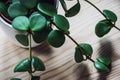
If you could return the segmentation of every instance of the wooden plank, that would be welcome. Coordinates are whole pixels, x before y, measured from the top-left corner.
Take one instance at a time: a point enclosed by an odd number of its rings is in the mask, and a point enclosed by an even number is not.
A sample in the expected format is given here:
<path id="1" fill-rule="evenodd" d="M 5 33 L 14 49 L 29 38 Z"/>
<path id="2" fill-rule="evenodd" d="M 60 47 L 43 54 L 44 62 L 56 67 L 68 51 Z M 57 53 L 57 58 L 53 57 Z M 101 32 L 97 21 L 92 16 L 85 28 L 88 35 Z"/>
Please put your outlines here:
<path id="1" fill-rule="evenodd" d="M 99 38 L 95 35 L 94 30 L 96 23 L 100 20 L 105 18 L 97 11 L 91 6 L 85 2 L 84 1 L 80 1 L 81 3 L 81 12 L 76 16 L 72 18 L 68 18 L 70 22 L 71 27 L 70 28 L 71 35 L 77 42 L 82 43 L 89 43 L 93 46 L 94 50 L 94 53 L 92 57 L 94 59 L 96 59 L 96 57 L 102 55 L 110 57 L 112 60 L 112 69 L 110 73 L 106 74 L 101 73 L 97 72 L 93 65 L 93 63 L 89 61 L 83 62 L 79 64 L 75 63 L 74 58 L 74 49 L 75 45 L 70 39 L 66 38 L 66 42 L 65 43 L 62 47 L 58 48 L 54 48 L 50 46 L 47 45 L 49 44 L 43 44 L 33 49 L 33 53 L 36 57 L 37 56 L 43 60 L 46 66 L 46 71 L 42 72 L 38 72 L 34 75 L 41 75 L 41 79 L 44 80 L 120 80 L 120 36 L 120 32 L 114 28 L 111 31 L 111 32 L 104 37 L 103 38 Z M 1 32 L 0 39 L 0 80 L 8 80 L 12 77 L 16 77 L 21 78 L 24 80 L 28 80 L 29 78 L 28 74 L 26 73 L 13 73 L 13 69 L 17 63 L 21 61 L 23 59 L 29 56 L 28 51 L 28 50 L 17 46 L 9 41 L 9 39 L 5 36 L 3 31 L 0 28 L 0 34 Z M 120 29 L 120 0 L 90 0 L 102 10 L 105 9 L 109 9 L 116 13 L 118 17 L 118 20 L 116 24 Z M 62 9 L 60 5 L 58 10 L 60 14 L 64 14 L 63 10 Z M 70 7 L 72 4 L 71 2 L 68 2 Z"/>

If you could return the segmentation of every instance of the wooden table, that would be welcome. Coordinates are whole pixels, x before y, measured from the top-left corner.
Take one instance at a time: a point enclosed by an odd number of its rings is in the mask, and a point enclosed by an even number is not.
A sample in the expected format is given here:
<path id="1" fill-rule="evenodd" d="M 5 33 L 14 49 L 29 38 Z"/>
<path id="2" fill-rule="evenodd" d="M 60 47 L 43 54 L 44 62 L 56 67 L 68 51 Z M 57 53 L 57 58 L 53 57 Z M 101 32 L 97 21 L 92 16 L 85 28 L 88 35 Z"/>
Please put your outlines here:
<path id="1" fill-rule="evenodd" d="M 71 34 L 70 34 L 77 42 L 82 43 L 87 43 L 91 44 L 94 50 L 94 54 L 93 54 L 92 58 L 96 60 L 96 57 L 101 56 L 103 56 L 110 57 L 112 61 L 112 65 L 111 72 L 109 73 L 99 73 L 94 67 L 92 62 L 88 61 L 83 62 L 78 64 L 79 63 L 75 63 L 74 58 L 74 51 L 75 44 L 68 38 L 66 38 L 66 42 L 65 43 L 62 47 L 58 48 L 54 48 L 50 46 L 46 43 L 39 46 L 33 49 L 33 53 L 34 55 L 39 57 L 40 58 L 44 61 L 46 67 L 46 71 L 42 72 L 38 72 L 34 75 L 41 75 L 41 80 L 120 80 L 120 32 L 114 28 L 110 31 L 111 32 L 102 38 L 98 38 L 95 34 L 94 31 L 96 23 L 100 20 L 105 18 L 102 15 L 91 6 L 85 2 L 81 0 L 81 9 L 80 13 L 76 16 L 72 18 L 69 18 L 70 23 L 71 27 L 70 28 Z M 5 36 L 3 31 L 1 29 L 0 32 L 0 80 L 8 80 L 12 77 L 15 77 L 22 78 L 22 80 L 28 80 L 29 76 L 28 77 L 28 73 L 13 73 L 13 69 L 17 63 L 19 62 L 30 55 L 28 55 L 28 50 L 17 46 L 13 43 L 9 41 L 7 37 Z M 120 28 L 120 0 L 90 0 L 102 10 L 105 9 L 109 9 L 113 11 L 117 14 L 118 18 L 116 25 Z M 60 15 L 65 13 L 63 11 L 60 5 L 59 10 Z M 67 2 L 70 3 L 69 6 L 73 4 L 71 2 Z"/>

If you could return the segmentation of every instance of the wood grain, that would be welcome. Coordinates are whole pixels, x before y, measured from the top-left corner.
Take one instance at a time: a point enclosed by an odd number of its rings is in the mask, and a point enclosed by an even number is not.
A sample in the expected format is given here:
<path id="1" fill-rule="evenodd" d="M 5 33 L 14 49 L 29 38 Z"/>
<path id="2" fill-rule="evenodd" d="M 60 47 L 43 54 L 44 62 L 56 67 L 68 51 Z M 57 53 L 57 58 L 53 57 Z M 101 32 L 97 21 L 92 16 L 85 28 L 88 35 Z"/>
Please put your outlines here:
<path id="1" fill-rule="evenodd" d="M 112 65 L 111 72 L 109 73 L 101 73 L 97 72 L 93 65 L 93 63 L 89 61 L 83 62 L 79 64 L 75 63 L 74 58 L 74 51 L 75 44 L 68 38 L 66 38 L 66 42 L 65 43 L 62 47 L 58 48 L 54 48 L 45 43 L 35 48 L 33 48 L 33 53 L 34 55 L 39 57 L 40 58 L 44 61 L 46 67 L 46 71 L 42 72 L 38 72 L 34 74 L 40 76 L 41 76 L 41 80 L 120 80 L 120 36 L 120 32 L 114 28 L 111 31 L 111 32 L 104 37 L 103 38 L 99 38 L 95 35 L 94 30 L 96 23 L 100 20 L 105 18 L 97 11 L 91 6 L 82 0 L 81 1 L 81 9 L 80 13 L 76 16 L 72 18 L 68 18 L 70 22 L 71 27 L 70 28 L 71 34 L 70 34 L 77 42 L 82 43 L 87 43 L 91 44 L 94 49 L 94 53 L 92 57 L 94 59 L 99 56 L 103 56 L 110 57 L 112 61 Z M 0 28 L 0 80 L 8 80 L 12 77 L 15 77 L 22 78 L 22 80 L 29 80 L 28 73 L 13 73 L 13 69 L 18 62 L 19 62 L 23 59 L 29 56 L 28 54 L 28 50 L 17 46 L 10 42 L 8 38 L 4 35 L 4 33 Z M 117 14 L 118 18 L 116 25 L 120 28 L 120 0 L 90 0 L 102 10 L 105 9 L 109 9 L 113 11 Z M 62 9 L 60 4 L 59 6 L 59 14 L 64 14 L 63 10 Z M 69 8 L 72 4 L 73 3 L 69 2 Z"/>

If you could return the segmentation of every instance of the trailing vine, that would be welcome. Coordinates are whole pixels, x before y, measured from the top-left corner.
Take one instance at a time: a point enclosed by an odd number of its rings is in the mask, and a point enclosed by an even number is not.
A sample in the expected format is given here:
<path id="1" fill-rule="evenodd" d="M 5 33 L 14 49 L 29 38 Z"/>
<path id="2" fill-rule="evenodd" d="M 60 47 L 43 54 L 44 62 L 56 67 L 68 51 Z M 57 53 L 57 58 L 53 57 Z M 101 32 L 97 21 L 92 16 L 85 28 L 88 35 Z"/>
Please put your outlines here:
<path id="1" fill-rule="evenodd" d="M 21 32 L 21 34 L 18 34 L 15 36 L 16 38 L 22 45 L 27 46 L 28 46 L 29 50 L 29 58 L 27 58 L 18 63 L 14 69 L 14 72 L 28 72 L 30 76 L 30 80 L 40 80 L 40 76 L 36 76 L 32 74 L 36 72 L 37 71 L 43 71 L 45 70 L 45 66 L 41 59 L 32 55 L 32 44 L 31 40 L 33 39 L 36 43 L 40 43 L 46 40 L 47 40 L 50 45 L 56 48 L 61 47 L 64 43 L 67 36 L 76 45 L 75 50 L 74 58 L 77 63 L 81 63 L 83 61 L 90 60 L 94 65 L 97 70 L 105 72 L 110 72 L 109 65 L 110 67 L 111 61 L 109 58 L 102 57 L 98 57 L 97 60 L 93 60 L 91 56 L 92 56 L 93 52 L 93 49 L 91 45 L 87 43 L 79 43 L 74 39 L 70 35 L 70 30 L 69 32 L 70 24 L 66 17 L 72 17 L 78 14 L 80 10 L 81 7 L 80 2 L 81 1 L 77 0 L 77 3 L 69 9 L 67 9 L 67 5 L 65 0 L 59 0 L 65 13 L 65 18 L 63 15 L 59 14 L 55 5 L 53 4 L 55 3 L 48 0 L 2 0 L 0 3 L 0 14 L 4 15 L 6 17 L 11 19 L 9 20 L 12 20 L 12 24 L 13 28 Z M 98 22 L 96 26 L 95 27 L 95 33 L 98 37 L 102 37 L 106 35 L 113 27 L 120 31 L 120 27 L 119 29 L 115 24 L 117 20 L 117 18 L 116 14 L 109 10 L 104 10 L 102 11 L 96 6 L 91 2 L 88 0 L 83 0 L 92 6 L 102 14 L 100 15 L 103 15 L 105 19 Z M 18 78 L 17 78 L 13 78 L 10 80 L 22 80 Z M 55 29 L 51 26 L 53 25 L 56 27 Z M 6 4 L 6 3 L 10 5 L 9 6 L 7 5 Z"/>

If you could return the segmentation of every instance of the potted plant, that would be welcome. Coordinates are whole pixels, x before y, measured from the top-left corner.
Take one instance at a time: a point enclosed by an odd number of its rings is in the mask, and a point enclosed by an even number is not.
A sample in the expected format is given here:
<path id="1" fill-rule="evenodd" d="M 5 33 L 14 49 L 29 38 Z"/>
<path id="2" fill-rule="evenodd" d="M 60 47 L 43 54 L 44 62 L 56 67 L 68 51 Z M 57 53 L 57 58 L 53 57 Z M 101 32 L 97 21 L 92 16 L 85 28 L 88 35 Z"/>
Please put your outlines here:
<path id="1" fill-rule="evenodd" d="M 22 45 L 27 46 L 28 46 L 30 55 L 30 57 L 23 60 L 14 68 L 14 72 L 28 72 L 30 75 L 31 80 L 38 80 L 41 78 L 38 76 L 33 76 L 33 73 L 36 71 L 41 71 L 45 70 L 45 67 L 43 62 L 38 58 L 33 56 L 32 53 L 31 49 L 32 47 L 32 41 L 35 41 L 36 43 L 40 43 L 46 40 L 47 38 L 48 43 L 52 46 L 57 48 L 63 45 L 65 41 L 65 37 L 67 36 L 69 38 L 76 44 L 75 51 L 75 56 L 74 54 L 75 60 L 78 64 L 79 63 L 86 60 L 90 60 L 94 65 L 96 69 L 100 71 L 109 72 L 110 70 L 109 68 L 111 61 L 109 58 L 102 57 L 98 57 L 96 61 L 95 61 L 91 58 L 93 51 L 92 47 L 90 44 L 84 43 L 77 43 L 70 35 L 69 29 L 70 25 L 68 19 L 67 21 L 66 17 L 70 17 L 74 16 L 79 13 L 80 9 L 80 4 L 79 0 L 77 0 L 77 2 L 74 6 L 69 9 L 67 9 L 67 6 L 64 0 L 59 0 L 65 12 L 65 17 L 62 15 L 58 14 L 56 7 L 53 3 L 51 4 L 49 1 L 49 0 L 25 0 L 3 0 L 0 7 L 1 9 L 1 17 L 5 19 L 6 19 L 6 17 L 10 19 L 6 21 L 8 21 L 13 25 L 11 26 L 15 29 L 15 33 L 17 30 L 17 34 L 13 35 L 15 36 L 15 40 L 19 41 Z M 114 25 L 117 20 L 117 18 L 116 14 L 109 10 L 103 10 L 103 12 L 92 3 L 90 1 L 86 0 L 83 1 L 85 1 L 97 9 L 105 18 L 105 19 L 98 22 L 95 29 L 95 32 L 98 37 L 102 37 L 108 33 L 113 27 L 120 31 L 120 29 Z M 19 80 L 21 79 L 15 78 L 10 79 L 13 80 Z M 7 8 L 5 4 L 9 5 Z M 53 25 L 56 27 L 51 27 Z"/>

